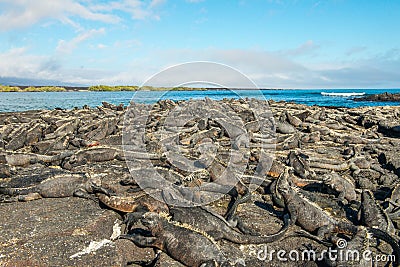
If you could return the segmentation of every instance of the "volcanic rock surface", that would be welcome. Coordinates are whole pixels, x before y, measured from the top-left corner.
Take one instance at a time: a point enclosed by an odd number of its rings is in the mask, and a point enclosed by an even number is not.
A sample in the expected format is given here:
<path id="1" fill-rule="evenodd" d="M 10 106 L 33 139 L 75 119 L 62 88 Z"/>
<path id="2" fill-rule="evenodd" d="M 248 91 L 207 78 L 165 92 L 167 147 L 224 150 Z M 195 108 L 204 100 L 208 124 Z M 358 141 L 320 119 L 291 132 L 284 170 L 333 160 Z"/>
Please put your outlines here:
<path id="1" fill-rule="evenodd" d="M 293 168 L 297 186 L 320 207 L 339 218 L 345 219 L 355 225 L 363 224 L 356 218 L 362 190 L 371 190 L 377 203 L 387 210 L 395 227 L 393 236 L 398 239 L 400 217 L 396 217 L 397 200 L 395 195 L 400 181 L 400 141 L 399 136 L 400 112 L 397 107 L 328 108 L 283 102 L 268 101 L 269 110 L 257 110 L 265 107 L 261 100 L 240 100 L 226 99 L 219 101 L 207 100 L 177 101 L 164 100 L 152 105 L 137 104 L 129 110 L 131 119 L 138 118 L 144 110 L 149 110 L 148 116 L 142 121 L 147 125 L 142 139 L 136 139 L 149 156 L 142 159 L 139 152 L 126 150 L 122 144 L 123 131 L 133 131 L 136 125 L 123 126 L 127 108 L 106 103 L 99 107 L 68 110 L 41 110 L 0 114 L 0 193 L 0 266 L 125 266 L 128 262 L 152 260 L 155 256 L 153 249 L 140 247 L 127 240 L 117 238 L 119 230 L 124 231 L 123 212 L 111 209 L 99 201 L 95 192 L 88 192 L 93 198 L 79 198 L 59 184 L 52 196 L 46 186 L 21 198 L 17 192 L 7 193 L 10 188 L 33 188 L 52 180 L 81 176 L 111 190 L 118 196 L 128 197 L 140 190 L 135 182 L 135 176 L 146 178 L 142 161 L 150 161 L 159 174 L 168 173 L 168 181 L 178 186 L 196 186 L 203 183 L 211 183 L 219 177 L 231 162 L 245 163 L 240 171 L 246 186 L 250 177 L 261 177 L 263 181 L 258 189 L 252 192 L 251 200 L 239 205 L 236 213 L 250 229 L 262 235 L 277 233 L 283 224 L 284 209 L 273 201 L 271 184 L 289 167 Z M 249 266 L 324 266 L 325 262 L 280 262 L 276 257 L 270 261 L 257 259 L 253 246 L 236 244 L 221 239 L 217 245 L 232 262 L 247 262 Z M 166 117 L 182 105 L 200 108 L 204 105 L 209 107 L 209 114 L 220 114 L 218 118 L 195 117 L 172 129 Z M 306 237 L 288 237 L 280 241 L 267 244 L 268 250 L 296 250 L 300 252 L 310 247 L 322 252 L 326 247 Z M 354 198 L 340 199 L 340 190 L 322 178 L 336 174 L 340 182 L 347 181 Z M 222 194 L 220 199 L 207 204 L 208 208 L 224 217 L 231 197 Z M 391 248 L 384 242 L 371 242 L 371 250 L 375 253 L 391 254 Z M 185 180 L 198 167 L 206 169 L 208 176 L 199 180 Z M 159 261 L 162 266 L 184 266 L 163 252 Z M 274 119 L 263 125 L 254 110 L 261 114 L 270 114 Z M 165 141 L 165 131 L 177 131 L 175 139 Z M 295 157 L 301 158 L 302 168 L 294 164 Z M 170 157 L 171 153 L 179 153 L 186 161 L 179 157 Z M 290 232 L 301 229 L 297 226 L 292 226 Z"/>

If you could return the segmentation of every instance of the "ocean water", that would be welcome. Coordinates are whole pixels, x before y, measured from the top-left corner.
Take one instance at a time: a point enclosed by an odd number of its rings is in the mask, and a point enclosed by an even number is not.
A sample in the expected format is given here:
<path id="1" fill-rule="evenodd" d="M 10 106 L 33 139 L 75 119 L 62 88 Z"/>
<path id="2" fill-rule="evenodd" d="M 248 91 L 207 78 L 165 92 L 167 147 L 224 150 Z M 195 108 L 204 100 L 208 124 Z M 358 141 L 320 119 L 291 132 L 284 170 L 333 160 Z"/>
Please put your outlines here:
<path id="1" fill-rule="evenodd" d="M 236 98 L 243 97 L 272 99 L 276 101 L 289 101 L 309 105 L 348 107 L 393 105 L 400 106 L 400 103 L 386 102 L 357 102 L 352 100 L 353 96 L 348 97 L 334 96 L 322 96 L 321 92 L 357 93 L 376 94 L 387 92 L 392 93 L 400 93 L 400 89 L 314 89 L 307 89 L 299 90 L 263 90 L 259 91 L 245 90 L 238 90 L 239 94 L 229 90 L 186 91 L 142 91 L 135 95 L 135 92 L 29 92 L 0 92 L 0 112 L 6 112 L 30 110 L 49 109 L 59 108 L 68 109 L 88 105 L 92 107 L 99 106 L 104 101 L 114 104 L 124 103 L 127 106 L 134 96 L 135 101 L 145 103 L 153 103 L 160 99 L 184 100 L 193 99 L 201 99 L 205 97 L 217 100 L 225 98 Z"/>

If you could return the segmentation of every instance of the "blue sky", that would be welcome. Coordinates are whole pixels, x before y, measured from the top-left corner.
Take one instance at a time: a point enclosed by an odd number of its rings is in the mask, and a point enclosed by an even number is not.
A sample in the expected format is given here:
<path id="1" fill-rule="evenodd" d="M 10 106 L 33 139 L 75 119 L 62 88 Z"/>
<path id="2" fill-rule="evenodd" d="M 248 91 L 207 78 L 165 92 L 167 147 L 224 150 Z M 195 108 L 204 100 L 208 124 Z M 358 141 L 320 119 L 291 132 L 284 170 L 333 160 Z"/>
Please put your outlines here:
<path id="1" fill-rule="evenodd" d="M 0 0 L 0 76 L 47 79 L 84 84 L 140 84 L 155 73 L 169 66 L 190 61 L 211 61 L 229 65 L 249 76 L 259 87 L 268 88 L 400 88 L 400 1 L 301 0 L 244 0 L 240 1 L 194 0 L 154 0 L 150 1 L 128 0 L 99 1 L 89 0 Z"/>

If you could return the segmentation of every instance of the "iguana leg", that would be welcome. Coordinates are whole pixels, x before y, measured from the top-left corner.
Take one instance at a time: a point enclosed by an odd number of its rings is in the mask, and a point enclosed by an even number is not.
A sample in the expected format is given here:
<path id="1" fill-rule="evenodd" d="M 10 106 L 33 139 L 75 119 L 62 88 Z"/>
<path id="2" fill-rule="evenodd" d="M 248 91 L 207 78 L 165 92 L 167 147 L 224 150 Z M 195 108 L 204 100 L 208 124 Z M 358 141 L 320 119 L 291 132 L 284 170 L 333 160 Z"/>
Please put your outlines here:
<path id="1" fill-rule="evenodd" d="M 102 193 L 108 196 L 116 195 L 115 194 L 115 192 L 109 189 L 93 184 L 90 185 L 93 192 L 94 193 Z"/>
<path id="2" fill-rule="evenodd" d="M 290 226 L 295 225 L 295 224 L 297 220 L 298 215 L 298 211 L 294 205 L 292 206 L 293 205 L 288 205 L 287 207 L 290 217 L 290 224 L 289 224 Z"/>
<path id="3" fill-rule="evenodd" d="M 128 232 L 132 225 L 133 225 L 139 221 L 146 212 L 131 212 L 133 213 L 128 213 L 125 215 L 123 223 L 126 225 L 125 231 Z"/>
<path id="4" fill-rule="evenodd" d="M 85 190 L 81 188 L 77 189 L 76 189 L 73 194 L 74 197 L 84 198 L 87 199 L 92 200 L 96 202 L 97 202 L 97 198 L 93 195 L 89 193 Z"/>
<path id="5" fill-rule="evenodd" d="M 24 202 L 40 199 L 42 198 L 40 194 L 38 193 L 28 193 L 30 194 L 23 195 L 19 195 L 18 197 L 18 201 L 24 201 Z"/>
<path id="6" fill-rule="evenodd" d="M 332 226 L 326 225 L 321 227 L 318 230 L 317 235 L 318 237 L 323 239 L 324 237 L 325 239 L 325 235 L 331 233 L 332 231 Z"/>
<path id="7" fill-rule="evenodd" d="M 137 185 L 136 181 L 130 177 L 129 178 L 125 178 L 121 180 L 120 181 L 119 183 L 123 186 Z"/>
<path id="8" fill-rule="evenodd" d="M 207 234 L 212 237 L 215 241 L 218 241 L 224 238 L 224 234 L 220 231 L 214 230 L 216 231 L 207 231 Z"/>
<path id="9" fill-rule="evenodd" d="M 156 245 L 157 238 L 155 237 L 148 237 L 136 234 L 129 235 L 125 234 L 126 235 L 120 235 L 119 238 L 122 239 L 127 239 L 131 241 L 136 245 L 140 247 L 155 247 L 157 248 L 159 247 L 156 247 L 157 243 Z M 159 248 L 159 249 L 163 249 L 161 248 Z"/>
<path id="10" fill-rule="evenodd" d="M 125 192 L 130 193 L 136 193 L 142 191 L 143 189 L 139 187 L 131 187 Z"/>

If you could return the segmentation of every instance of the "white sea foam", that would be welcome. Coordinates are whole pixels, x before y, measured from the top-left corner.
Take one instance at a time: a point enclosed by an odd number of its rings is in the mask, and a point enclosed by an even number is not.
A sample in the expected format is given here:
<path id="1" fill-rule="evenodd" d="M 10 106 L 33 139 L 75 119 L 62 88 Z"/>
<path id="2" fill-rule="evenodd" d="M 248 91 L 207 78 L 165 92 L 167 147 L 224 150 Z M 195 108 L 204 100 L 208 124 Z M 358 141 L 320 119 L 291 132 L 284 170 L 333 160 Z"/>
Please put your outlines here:
<path id="1" fill-rule="evenodd" d="M 356 96 L 360 96 L 365 95 L 365 92 L 358 93 L 354 92 L 350 93 L 344 93 L 334 92 L 330 93 L 326 92 L 321 92 L 321 95 L 326 96 L 336 96 L 345 97 Z"/>

